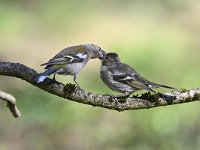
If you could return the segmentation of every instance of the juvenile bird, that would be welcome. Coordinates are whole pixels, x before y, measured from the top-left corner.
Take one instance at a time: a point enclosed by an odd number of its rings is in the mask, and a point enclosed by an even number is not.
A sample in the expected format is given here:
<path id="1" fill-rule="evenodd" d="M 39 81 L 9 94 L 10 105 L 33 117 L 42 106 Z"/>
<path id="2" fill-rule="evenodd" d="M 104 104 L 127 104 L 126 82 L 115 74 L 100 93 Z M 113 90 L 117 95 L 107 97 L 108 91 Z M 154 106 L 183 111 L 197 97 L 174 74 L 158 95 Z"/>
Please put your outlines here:
<path id="1" fill-rule="evenodd" d="M 55 76 L 56 74 L 65 75 L 69 75 L 74 76 L 74 82 L 79 86 L 76 80 L 78 73 L 83 69 L 87 62 L 91 59 L 97 58 L 101 58 L 103 57 L 105 52 L 99 47 L 93 44 L 86 44 L 82 45 L 72 46 L 64 49 L 56 55 L 46 63 L 45 63 L 40 66 L 45 66 L 46 71 L 45 71 L 37 76 L 35 80 L 39 83 L 44 81 L 49 75 L 54 74 L 53 80 L 54 79 L 55 81 Z"/>
<path id="2" fill-rule="evenodd" d="M 100 71 L 100 76 L 104 83 L 111 89 L 118 92 L 123 93 L 123 95 L 118 96 L 120 97 L 124 97 L 128 96 L 136 91 L 141 90 L 146 90 L 151 92 L 156 93 L 152 88 L 158 88 L 162 87 L 164 88 L 175 89 L 175 88 L 168 86 L 159 84 L 149 81 L 144 78 L 139 74 L 132 68 L 128 65 L 123 63 L 119 60 L 118 54 L 114 53 L 107 53 L 104 58 L 100 59 L 102 60 L 102 63 Z"/>

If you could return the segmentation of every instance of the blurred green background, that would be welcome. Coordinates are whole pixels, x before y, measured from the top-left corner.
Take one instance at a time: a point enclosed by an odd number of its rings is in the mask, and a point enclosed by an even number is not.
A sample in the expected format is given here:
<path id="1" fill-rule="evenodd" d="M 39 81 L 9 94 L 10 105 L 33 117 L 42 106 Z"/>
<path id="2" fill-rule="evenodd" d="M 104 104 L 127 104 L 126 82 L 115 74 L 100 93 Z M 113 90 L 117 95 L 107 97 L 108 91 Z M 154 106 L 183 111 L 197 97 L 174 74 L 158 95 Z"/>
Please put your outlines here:
<path id="1" fill-rule="evenodd" d="M 200 0 L 194 0 L 75 0 L 0 0 L 0 60 L 4 61 L 19 62 L 36 69 L 40 73 L 44 69 L 39 65 L 47 61 L 58 52 L 62 49 L 69 46 L 86 43 L 94 43 L 107 50 L 118 52 L 122 61 L 131 65 L 147 79 L 160 83 L 165 84 L 179 88 L 192 88 L 199 87 L 200 83 L 199 78 L 200 72 L 199 68 L 200 60 Z M 19 79 L 0 76 L 0 90 L 13 94 L 17 98 L 19 107 L 23 116 L 19 119 L 14 119 L 6 107 L 4 102 L 0 102 L 0 150 L 42 150 L 46 149 L 51 150 L 61 150 L 65 149 L 70 150 L 125 150 L 195 150 L 200 149 L 200 128 L 199 109 L 198 102 L 173 106 L 156 108 L 147 110 L 129 111 L 121 113 L 110 110 L 79 104 L 75 102 L 67 101 L 47 93 Z M 79 76 L 78 81 L 82 88 L 88 91 L 100 93 L 110 93 L 117 94 L 109 90 L 99 79 L 99 72 L 100 60 L 92 60 L 84 69 Z M 56 79 L 64 83 L 73 82 L 72 77 L 66 77 L 60 76 Z M 158 90 L 156 91 L 168 92 L 168 90 Z"/>

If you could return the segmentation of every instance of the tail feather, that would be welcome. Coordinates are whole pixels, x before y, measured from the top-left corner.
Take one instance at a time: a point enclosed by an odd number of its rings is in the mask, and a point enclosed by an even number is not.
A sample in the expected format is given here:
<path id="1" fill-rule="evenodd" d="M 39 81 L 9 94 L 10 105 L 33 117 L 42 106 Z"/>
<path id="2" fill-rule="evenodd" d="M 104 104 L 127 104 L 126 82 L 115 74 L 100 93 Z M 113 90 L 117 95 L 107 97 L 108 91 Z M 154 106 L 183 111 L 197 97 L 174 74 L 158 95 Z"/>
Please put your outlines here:
<path id="1" fill-rule="evenodd" d="M 48 63 L 44 63 L 39 66 L 42 66 L 47 65 L 49 63 L 47 62 Z"/>
<path id="2" fill-rule="evenodd" d="M 159 84 L 156 84 L 156 86 L 165 88 L 172 89 L 178 91 L 178 89 L 173 87 L 168 86 Z"/>
<path id="3" fill-rule="evenodd" d="M 37 83 L 43 82 L 48 76 L 56 72 L 56 70 L 54 69 L 49 69 L 44 72 L 38 75 L 35 79 Z"/>
<path id="4" fill-rule="evenodd" d="M 158 84 L 154 82 L 149 81 L 139 75 L 135 75 L 134 77 L 140 82 L 147 86 L 149 87 L 147 88 L 157 88 L 161 87 L 171 89 L 178 91 L 178 89 L 168 86 L 160 84 Z"/>
<path id="5" fill-rule="evenodd" d="M 37 81 L 37 83 L 43 82 L 48 76 L 47 75 L 45 76 L 41 75 L 36 79 Z"/>

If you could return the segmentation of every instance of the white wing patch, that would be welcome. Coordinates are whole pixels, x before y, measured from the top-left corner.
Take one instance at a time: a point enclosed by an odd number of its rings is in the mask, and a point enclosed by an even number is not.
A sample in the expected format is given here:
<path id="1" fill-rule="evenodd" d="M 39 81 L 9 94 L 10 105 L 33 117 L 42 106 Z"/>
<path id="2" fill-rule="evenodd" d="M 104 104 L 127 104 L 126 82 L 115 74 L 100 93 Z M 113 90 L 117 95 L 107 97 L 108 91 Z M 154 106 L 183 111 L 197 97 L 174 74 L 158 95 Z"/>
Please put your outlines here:
<path id="1" fill-rule="evenodd" d="M 70 60 L 71 63 L 75 58 L 69 55 L 67 55 L 63 57 L 67 58 L 71 59 Z"/>
<path id="2" fill-rule="evenodd" d="M 132 77 L 128 76 L 122 79 L 120 80 L 129 80 L 134 79 Z"/>
<path id="3" fill-rule="evenodd" d="M 150 89 L 151 88 L 154 87 L 152 85 L 148 85 Z"/>
<path id="4" fill-rule="evenodd" d="M 87 54 L 84 54 L 84 55 L 80 53 L 79 52 L 76 56 L 82 59 L 85 59 L 87 56 Z"/>

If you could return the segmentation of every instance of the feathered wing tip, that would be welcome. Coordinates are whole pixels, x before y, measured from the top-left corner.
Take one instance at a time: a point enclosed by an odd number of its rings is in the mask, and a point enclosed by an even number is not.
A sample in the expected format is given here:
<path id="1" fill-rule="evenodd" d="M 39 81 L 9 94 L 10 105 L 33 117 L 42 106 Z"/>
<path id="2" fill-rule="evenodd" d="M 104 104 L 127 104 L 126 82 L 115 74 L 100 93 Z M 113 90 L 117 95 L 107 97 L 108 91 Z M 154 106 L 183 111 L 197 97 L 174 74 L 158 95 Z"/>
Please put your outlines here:
<path id="1" fill-rule="evenodd" d="M 164 85 L 156 84 L 157 86 L 170 89 L 178 91 L 178 89 L 176 88 Z"/>
<path id="2" fill-rule="evenodd" d="M 140 80 L 139 81 L 149 87 L 148 88 L 148 89 L 155 88 L 159 88 L 160 87 L 174 90 L 178 91 L 179 89 L 169 86 L 160 84 L 158 84 L 154 82 L 149 81 L 144 78 L 140 76 L 135 76 L 134 77 L 138 79 L 136 80 Z"/>
<path id="3" fill-rule="evenodd" d="M 50 75 L 56 72 L 56 70 L 54 69 L 50 69 L 46 70 L 46 71 L 42 73 L 37 76 L 36 75 L 35 81 L 38 83 L 42 82 Z"/>
<path id="4" fill-rule="evenodd" d="M 49 63 L 47 62 L 48 63 L 44 63 L 39 66 L 42 66 L 47 65 Z"/>

